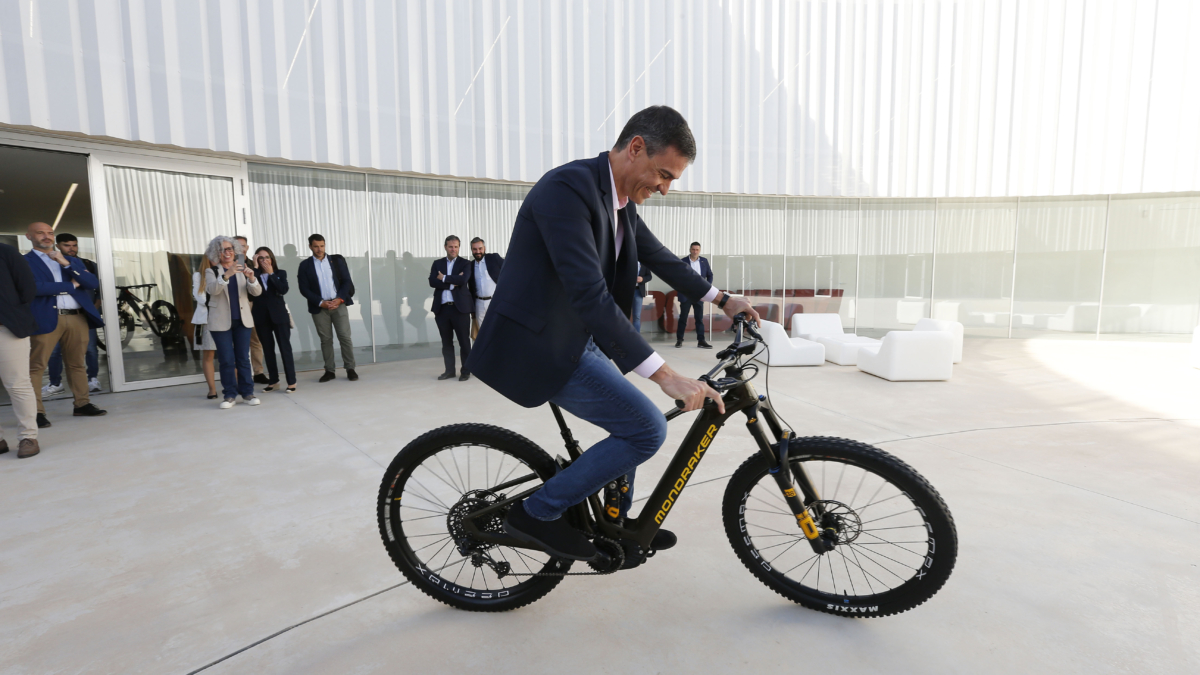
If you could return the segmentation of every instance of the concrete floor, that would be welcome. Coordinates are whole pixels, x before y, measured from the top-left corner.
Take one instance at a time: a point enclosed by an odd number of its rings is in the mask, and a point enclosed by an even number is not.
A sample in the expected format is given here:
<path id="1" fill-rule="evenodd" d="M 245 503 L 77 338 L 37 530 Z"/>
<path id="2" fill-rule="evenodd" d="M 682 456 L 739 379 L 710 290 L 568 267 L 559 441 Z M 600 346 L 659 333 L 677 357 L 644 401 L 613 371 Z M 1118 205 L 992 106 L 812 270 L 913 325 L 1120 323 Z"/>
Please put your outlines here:
<path id="1" fill-rule="evenodd" d="M 436 359 L 362 367 L 362 381 L 316 384 L 316 373 L 303 374 L 297 395 L 263 394 L 263 406 L 218 411 L 199 385 L 101 397 L 107 418 L 72 419 L 67 401 L 51 402 L 40 457 L 17 461 L 14 452 L 0 456 L 0 667 L 2 673 L 190 673 L 290 627 L 370 595 L 379 594 L 289 630 L 207 668 L 204 673 L 541 672 L 726 672 L 783 667 L 836 672 L 1200 672 L 1200 370 L 1185 367 L 1185 344 L 968 339 L 965 360 L 947 383 L 889 383 L 844 367 L 774 369 L 770 383 L 774 401 L 799 434 L 844 436 L 879 445 L 915 466 L 939 489 L 956 518 L 961 549 L 955 573 L 939 595 L 912 612 L 886 619 L 858 620 L 812 612 L 786 602 L 748 574 L 727 546 L 718 515 L 724 480 L 753 448 L 737 424 L 722 434 L 668 523 L 682 541 L 641 568 L 610 577 L 568 579 L 543 600 L 515 612 L 490 616 L 451 610 L 401 582 L 378 539 L 373 504 L 383 468 L 407 441 L 431 427 L 469 420 L 509 426 L 558 455 L 561 445 L 548 409 L 519 409 L 477 382 L 436 382 Z M 676 369 L 699 374 L 713 356 L 691 348 L 662 350 Z M 667 452 L 641 473 L 644 487 L 663 470 Z M 677 446 L 688 422 L 678 420 L 667 447 Z M 14 438 L 10 412 L 0 409 L 7 437 Z M 580 423 L 576 435 L 593 442 L 599 435 Z"/>

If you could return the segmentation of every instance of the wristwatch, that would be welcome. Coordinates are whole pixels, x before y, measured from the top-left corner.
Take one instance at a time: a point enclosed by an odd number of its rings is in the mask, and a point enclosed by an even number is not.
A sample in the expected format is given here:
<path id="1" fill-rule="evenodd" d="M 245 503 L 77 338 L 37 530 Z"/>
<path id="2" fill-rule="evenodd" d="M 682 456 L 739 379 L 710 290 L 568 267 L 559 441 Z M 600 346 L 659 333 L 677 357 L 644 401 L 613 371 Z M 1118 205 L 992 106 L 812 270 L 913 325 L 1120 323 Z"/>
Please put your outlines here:
<path id="1" fill-rule="evenodd" d="M 723 296 L 717 305 L 718 309 L 723 309 L 731 296 L 726 292 L 722 292 Z"/>

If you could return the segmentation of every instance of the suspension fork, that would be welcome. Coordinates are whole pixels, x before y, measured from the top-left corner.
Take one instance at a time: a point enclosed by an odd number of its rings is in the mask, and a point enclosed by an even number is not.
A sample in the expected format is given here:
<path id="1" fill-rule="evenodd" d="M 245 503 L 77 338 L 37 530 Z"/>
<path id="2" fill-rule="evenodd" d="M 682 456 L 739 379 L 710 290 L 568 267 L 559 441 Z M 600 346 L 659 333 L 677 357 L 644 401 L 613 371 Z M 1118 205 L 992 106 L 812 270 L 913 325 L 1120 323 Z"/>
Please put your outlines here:
<path id="1" fill-rule="evenodd" d="M 768 470 L 778 486 L 783 497 L 814 552 L 822 555 L 833 547 L 822 536 L 806 505 L 815 503 L 819 498 L 803 467 L 789 462 L 790 444 L 794 437 L 792 431 L 783 429 L 778 419 L 763 397 L 756 396 L 756 403 L 743 411 L 747 417 L 747 428 L 751 435 L 755 439 L 768 462 Z M 773 432 L 779 442 L 772 444 L 760 420 Z M 749 394 L 755 394 L 748 383 Z M 795 475 L 795 487 L 792 483 Z M 796 487 L 800 488 L 799 494 Z"/>

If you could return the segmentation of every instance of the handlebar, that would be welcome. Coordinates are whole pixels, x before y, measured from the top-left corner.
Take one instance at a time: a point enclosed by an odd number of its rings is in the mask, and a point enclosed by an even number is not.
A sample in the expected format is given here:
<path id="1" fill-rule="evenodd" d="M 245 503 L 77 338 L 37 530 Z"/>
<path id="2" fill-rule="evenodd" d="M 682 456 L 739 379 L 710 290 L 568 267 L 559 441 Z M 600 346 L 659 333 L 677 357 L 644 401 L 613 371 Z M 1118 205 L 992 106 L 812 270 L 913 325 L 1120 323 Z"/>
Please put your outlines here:
<path id="1" fill-rule="evenodd" d="M 122 290 L 126 290 L 144 288 L 152 288 L 158 285 L 153 283 L 147 283 L 149 284 L 144 284 L 125 286 L 116 286 L 117 289 Z"/>
<path id="2" fill-rule="evenodd" d="M 753 354 L 756 346 L 763 341 L 761 336 L 747 317 L 745 313 L 739 313 L 733 318 L 735 330 L 735 341 L 729 346 L 717 353 L 718 364 L 706 374 L 702 375 L 698 379 L 707 384 L 715 390 L 721 392 L 736 385 L 740 380 L 733 377 L 713 378 L 717 373 L 728 366 L 730 362 L 743 355 Z M 676 409 L 668 413 L 669 419 L 681 413 L 686 405 L 684 401 L 676 399 L 674 403 Z M 745 333 L 749 334 L 752 339 L 746 341 Z M 706 399 L 705 406 L 710 402 Z"/>

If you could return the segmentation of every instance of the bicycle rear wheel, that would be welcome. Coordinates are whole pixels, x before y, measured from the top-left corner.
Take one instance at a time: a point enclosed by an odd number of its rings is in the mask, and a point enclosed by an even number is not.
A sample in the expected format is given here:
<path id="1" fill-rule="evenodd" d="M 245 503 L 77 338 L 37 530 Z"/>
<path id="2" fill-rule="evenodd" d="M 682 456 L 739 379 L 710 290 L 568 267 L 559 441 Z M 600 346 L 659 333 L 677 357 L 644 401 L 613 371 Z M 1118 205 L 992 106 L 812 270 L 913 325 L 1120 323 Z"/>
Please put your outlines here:
<path id="1" fill-rule="evenodd" d="M 558 584 L 571 563 L 539 551 L 485 544 L 472 539 L 463 529 L 463 521 L 473 512 L 542 483 L 556 472 L 554 460 L 534 443 L 511 431 L 484 424 L 461 424 L 438 428 L 415 439 L 399 452 L 385 473 L 378 496 L 378 522 L 383 543 L 397 568 L 422 592 L 450 606 L 473 611 L 503 611 L 518 608 L 541 598 Z M 499 532 L 506 511 L 474 522 L 484 532 Z M 529 477 L 515 486 L 494 489 L 522 477 Z M 553 576 L 527 576 L 544 573 L 557 574 Z"/>
<path id="2" fill-rule="evenodd" d="M 723 500 L 723 519 L 728 539 L 745 566 L 767 586 L 788 599 L 821 612 L 859 617 L 881 617 L 906 611 L 928 600 L 943 586 L 956 564 L 957 538 L 953 517 L 934 488 L 906 463 L 875 447 L 844 439 L 815 437 L 793 439 L 788 456 L 793 467 L 804 467 L 820 499 L 808 508 L 819 529 L 833 525 L 839 532 L 834 550 L 819 555 L 814 553 L 760 454 L 747 461 L 732 476 Z"/>

